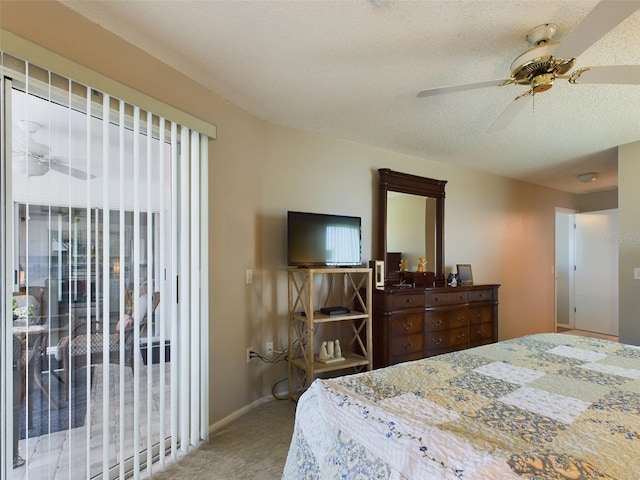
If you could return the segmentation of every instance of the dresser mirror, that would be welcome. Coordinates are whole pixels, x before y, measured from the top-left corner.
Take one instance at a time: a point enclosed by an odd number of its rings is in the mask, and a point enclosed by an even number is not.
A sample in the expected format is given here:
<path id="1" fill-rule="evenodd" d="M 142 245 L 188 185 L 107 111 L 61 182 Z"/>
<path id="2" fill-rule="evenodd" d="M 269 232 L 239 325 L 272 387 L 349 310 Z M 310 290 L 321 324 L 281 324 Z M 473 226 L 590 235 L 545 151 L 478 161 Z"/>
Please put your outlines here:
<path id="1" fill-rule="evenodd" d="M 379 258 L 385 260 L 385 284 L 390 285 L 400 282 L 400 261 L 403 257 L 407 259 L 407 267 L 409 271 L 416 271 L 419 257 L 426 259 L 426 271 L 435 273 L 436 285 L 444 286 L 444 202 L 446 181 L 427 178 L 394 171 L 389 169 L 379 169 L 379 235 L 378 239 L 379 251 Z"/>

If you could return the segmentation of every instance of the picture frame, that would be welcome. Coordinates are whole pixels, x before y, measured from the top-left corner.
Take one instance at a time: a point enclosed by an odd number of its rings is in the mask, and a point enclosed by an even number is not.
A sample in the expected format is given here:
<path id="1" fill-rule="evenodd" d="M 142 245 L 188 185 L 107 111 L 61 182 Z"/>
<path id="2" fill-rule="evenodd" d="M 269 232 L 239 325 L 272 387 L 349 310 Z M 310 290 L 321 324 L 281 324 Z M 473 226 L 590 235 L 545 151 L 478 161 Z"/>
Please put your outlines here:
<path id="1" fill-rule="evenodd" d="M 472 269 L 470 264 L 457 264 L 458 284 L 464 286 L 472 286 L 473 282 Z"/>
<path id="2" fill-rule="evenodd" d="M 374 285 L 376 289 L 384 289 L 385 271 L 385 262 L 381 260 L 369 261 L 369 267 L 373 269 L 374 277 Z"/>

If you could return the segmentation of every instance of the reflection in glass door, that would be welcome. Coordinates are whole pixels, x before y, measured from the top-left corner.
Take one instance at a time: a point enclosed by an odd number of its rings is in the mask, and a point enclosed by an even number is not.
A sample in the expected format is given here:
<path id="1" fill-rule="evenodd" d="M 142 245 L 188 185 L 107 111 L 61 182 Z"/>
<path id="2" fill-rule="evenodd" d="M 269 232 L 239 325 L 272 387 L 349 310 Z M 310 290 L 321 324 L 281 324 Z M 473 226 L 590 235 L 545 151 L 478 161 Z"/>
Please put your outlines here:
<path id="1" fill-rule="evenodd" d="M 75 478 L 136 476 L 159 458 L 164 462 L 165 452 L 189 449 L 190 439 L 206 438 L 206 433 L 194 433 L 180 423 L 176 406 L 205 385 L 177 390 L 177 370 L 194 361 L 193 355 L 181 354 L 180 345 L 187 345 L 198 322 L 178 322 L 182 312 L 177 309 L 177 274 L 189 259 L 178 251 L 176 243 L 187 244 L 199 225 L 180 230 L 189 219 L 180 218 L 176 203 L 177 195 L 179 177 L 194 171 L 194 162 L 207 161 L 188 152 L 192 145 L 185 138 L 199 139 L 197 134 L 142 110 L 25 63 L 24 79 L 14 79 L 4 99 L 9 108 L 11 123 L 1 122 L 10 138 L 11 149 L 3 172 L 10 181 L 2 192 L 10 242 L 5 245 L 12 283 L 2 289 L 10 315 L 2 322 L 4 346 L 11 342 L 16 361 L 2 369 L 11 375 L 12 398 L 2 397 L 15 408 L 7 417 L 12 428 L 2 433 L 16 444 L 2 447 L 12 460 L 4 466 L 9 478 Z M 196 409 L 191 418 L 200 418 L 203 414 Z"/>

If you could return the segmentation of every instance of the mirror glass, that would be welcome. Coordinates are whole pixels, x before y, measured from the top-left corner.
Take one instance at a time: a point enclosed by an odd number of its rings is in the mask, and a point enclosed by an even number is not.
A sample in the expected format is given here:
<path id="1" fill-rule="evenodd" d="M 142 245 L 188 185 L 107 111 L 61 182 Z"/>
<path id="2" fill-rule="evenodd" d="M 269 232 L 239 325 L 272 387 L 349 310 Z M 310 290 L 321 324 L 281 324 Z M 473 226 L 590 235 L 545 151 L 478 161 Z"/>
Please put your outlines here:
<path id="1" fill-rule="evenodd" d="M 402 258 L 406 258 L 406 263 L 401 270 L 409 272 L 417 272 L 419 256 L 426 259 L 426 264 L 421 265 L 420 272 L 432 272 L 431 277 L 420 275 L 413 275 L 413 284 L 418 284 L 418 280 L 423 281 L 425 286 L 444 286 L 444 205 L 446 181 L 412 175 L 382 168 L 378 170 L 380 179 L 378 208 L 379 212 L 378 258 L 385 260 L 385 285 L 394 285 L 407 278 L 400 275 L 400 263 Z"/>
<path id="2" fill-rule="evenodd" d="M 387 194 L 387 252 L 398 253 L 407 259 L 409 271 L 416 271 L 419 257 L 423 257 L 427 260 L 426 271 L 435 271 L 436 239 L 436 199 L 419 195 L 390 191 Z M 397 266 L 389 264 L 388 268 L 394 270 Z"/>

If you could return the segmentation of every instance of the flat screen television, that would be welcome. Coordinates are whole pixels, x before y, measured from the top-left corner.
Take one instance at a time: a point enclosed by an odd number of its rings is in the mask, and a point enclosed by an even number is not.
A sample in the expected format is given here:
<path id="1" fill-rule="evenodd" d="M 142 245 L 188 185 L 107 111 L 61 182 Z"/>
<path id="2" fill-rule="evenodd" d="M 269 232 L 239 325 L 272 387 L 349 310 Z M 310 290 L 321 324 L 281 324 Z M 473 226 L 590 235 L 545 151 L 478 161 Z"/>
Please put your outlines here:
<path id="1" fill-rule="evenodd" d="M 361 266 L 361 217 L 289 211 L 287 220 L 288 254 L 288 265 L 306 267 L 331 266 L 336 267 Z"/>

